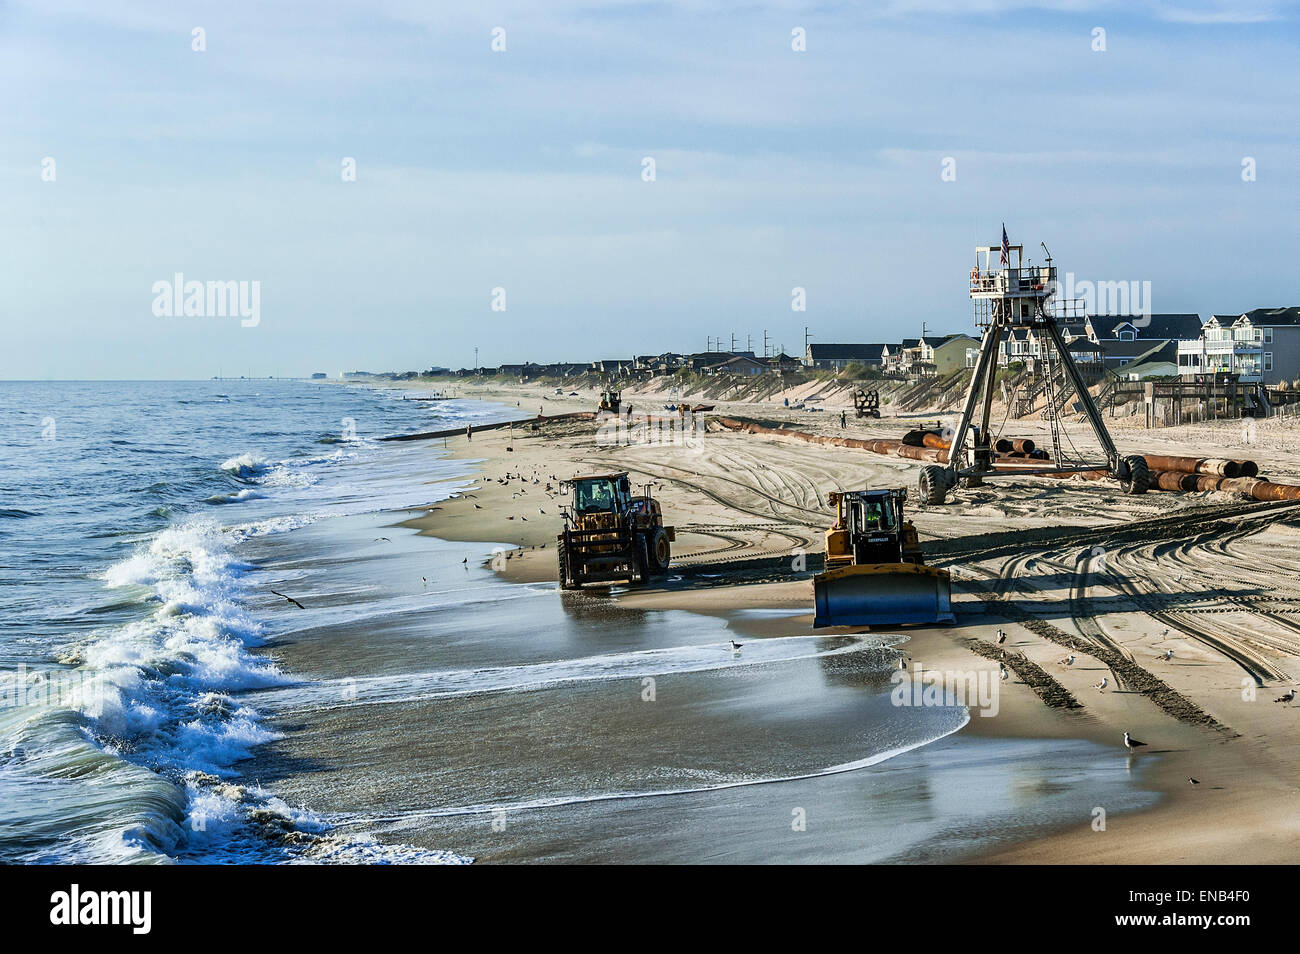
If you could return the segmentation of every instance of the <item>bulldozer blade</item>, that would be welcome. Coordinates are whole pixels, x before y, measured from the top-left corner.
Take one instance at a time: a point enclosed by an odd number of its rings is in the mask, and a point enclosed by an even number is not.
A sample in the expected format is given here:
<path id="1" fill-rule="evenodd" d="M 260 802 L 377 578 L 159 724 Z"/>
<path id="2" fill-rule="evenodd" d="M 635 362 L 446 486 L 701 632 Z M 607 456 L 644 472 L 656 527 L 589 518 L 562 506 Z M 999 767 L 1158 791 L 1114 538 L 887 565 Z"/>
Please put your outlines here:
<path id="1" fill-rule="evenodd" d="M 847 566 L 819 574 L 813 578 L 816 612 L 813 627 L 842 626 L 888 626 L 906 624 L 955 623 L 951 605 L 951 585 L 948 571 L 922 565 L 900 563 Z"/>

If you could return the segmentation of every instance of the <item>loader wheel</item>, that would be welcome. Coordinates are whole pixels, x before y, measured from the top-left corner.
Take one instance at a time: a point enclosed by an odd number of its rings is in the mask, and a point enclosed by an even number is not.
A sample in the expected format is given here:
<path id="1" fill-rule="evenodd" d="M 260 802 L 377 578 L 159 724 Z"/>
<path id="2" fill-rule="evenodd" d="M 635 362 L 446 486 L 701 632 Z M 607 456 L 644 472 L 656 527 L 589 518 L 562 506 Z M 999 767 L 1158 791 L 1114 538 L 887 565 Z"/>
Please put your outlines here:
<path id="1" fill-rule="evenodd" d="M 667 572 L 671 557 L 671 548 L 667 533 L 663 527 L 657 527 L 652 534 L 648 549 L 651 572 L 657 575 Z"/>
<path id="2" fill-rule="evenodd" d="M 1148 491 L 1150 484 L 1150 470 L 1144 457 L 1140 455 L 1135 455 L 1124 458 L 1119 473 L 1121 488 L 1126 495 L 1139 495 L 1144 494 Z"/>
<path id="3" fill-rule="evenodd" d="M 949 486 L 947 469 L 936 465 L 928 465 L 922 468 L 918 483 L 919 494 L 923 505 L 943 505 Z"/>
<path id="4" fill-rule="evenodd" d="M 557 556 L 559 585 L 562 590 L 572 590 L 577 588 L 576 584 L 573 582 L 570 570 L 566 546 L 562 541 L 557 544 Z"/>

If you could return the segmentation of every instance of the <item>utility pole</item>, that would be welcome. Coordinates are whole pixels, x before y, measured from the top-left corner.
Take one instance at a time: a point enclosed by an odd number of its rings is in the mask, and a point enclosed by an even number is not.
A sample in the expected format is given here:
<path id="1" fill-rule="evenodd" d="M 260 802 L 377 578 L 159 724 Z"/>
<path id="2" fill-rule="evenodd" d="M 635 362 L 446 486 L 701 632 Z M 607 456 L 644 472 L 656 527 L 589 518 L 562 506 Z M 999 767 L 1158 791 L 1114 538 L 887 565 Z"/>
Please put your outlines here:
<path id="1" fill-rule="evenodd" d="M 747 334 L 746 339 L 746 343 L 747 345 L 746 350 L 752 353 L 752 335 Z"/>
<path id="2" fill-rule="evenodd" d="M 730 336 L 730 353 L 734 354 L 736 349 L 735 350 L 736 336 L 734 332 Z"/>
<path id="3" fill-rule="evenodd" d="M 475 360 L 474 366 L 476 373 L 479 367 L 479 360 L 478 356 L 479 350 L 476 346 L 474 350 Z"/>
<path id="4" fill-rule="evenodd" d="M 766 329 L 764 329 L 763 333 L 764 353 L 764 357 L 770 357 L 769 347 L 768 340 L 768 335 Z"/>
<path id="5" fill-rule="evenodd" d="M 814 336 L 809 333 L 808 326 L 805 326 L 804 332 L 805 350 L 805 357 L 807 357 L 808 353 L 809 338 Z"/>
<path id="6" fill-rule="evenodd" d="M 711 344 L 712 340 L 711 336 L 706 335 L 706 354 L 712 350 Z"/>

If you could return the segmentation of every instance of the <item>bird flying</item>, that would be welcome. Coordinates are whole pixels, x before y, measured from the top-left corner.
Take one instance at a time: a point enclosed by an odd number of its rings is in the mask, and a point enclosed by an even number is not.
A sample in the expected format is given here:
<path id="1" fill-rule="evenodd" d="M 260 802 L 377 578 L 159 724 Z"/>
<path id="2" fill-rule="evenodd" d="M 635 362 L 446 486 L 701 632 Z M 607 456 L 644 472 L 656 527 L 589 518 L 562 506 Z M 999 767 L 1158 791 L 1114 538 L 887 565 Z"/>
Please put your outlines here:
<path id="1" fill-rule="evenodd" d="M 272 589 L 271 588 L 270 592 L 292 603 L 300 609 L 305 609 L 305 606 L 295 599 Z"/>

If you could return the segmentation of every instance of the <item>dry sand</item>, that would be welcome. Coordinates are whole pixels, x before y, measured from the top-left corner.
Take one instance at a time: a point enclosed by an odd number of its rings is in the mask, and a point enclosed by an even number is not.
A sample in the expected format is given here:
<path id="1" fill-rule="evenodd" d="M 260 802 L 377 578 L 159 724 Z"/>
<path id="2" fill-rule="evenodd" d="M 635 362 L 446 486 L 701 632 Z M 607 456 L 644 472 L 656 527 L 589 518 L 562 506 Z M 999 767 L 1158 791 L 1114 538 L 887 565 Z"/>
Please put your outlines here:
<path id="1" fill-rule="evenodd" d="M 907 651 L 931 669 L 997 670 L 997 662 L 970 651 L 967 640 L 991 641 L 999 626 L 1009 633 L 1007 649 L 1032 661 L 1083 704 L 1075 709 L 1048 708 L 1018 677 L 1005 684 L 998 716 L 973 719 L 966 731 L 1016 737 L 1082 737 L 1115 747 L 1120 758 L 1125 729 L 1149 745 L 1133 758 L 1156 762 L 1151 779 L 1166 796 L 1150 811 L 1108 819 L 1104 833 L 1085 825 L 998 852 L 985 860 L 1028 862 L 1169 863 L 1290 862 L 1300 844 L 1299 709 L 1276 702 L 1300 668 L 1300 505 L 1250 503 L 1225 494 L 1123 496 L 1112 483 L 1015 478 L 964 491 L 943 507 L 913 508 L 913 518 L 936 563 L 954 570 L 958 626 L 912 632 Z M 628 605 L 725 615 L 760 608 L 808 609 L 806 617 L 783 619 L 782 626 L 811 624 L 811 585 L 795 569 L 800 554 L 821 552 L 829 490 L 915 484 L 918 463 L 858 451 L 710 430 L 691 446 L 599 446 L 592 422 L 563 422 L 451 439 L 452 453 L 481 462 L 478 487 L 406 523 L 438 538 L 512 544 L 496 564 L 509 578 L 522 581 L 555 579 L 554 542 L 561 525 L 558 481 L 577 472 L 629 470 L 638 484 L 650 482 L 678 536 L 668 579 L 620 598 Z M 1274 480 L 1300 481 L 1300 427 L 1293 421 L 1267 421 L 1247 435 L 1240 421 L 1161 430 L 1115 429 L 1123 452 L 1253 457 Z M 572 398 L 527 386 L 464 388 L 460 394 L 558 413 L 594 408 L 594 392 Z M 759 405 L 719 405 L 718 412 L 791 422 L 803 429 L 839 433 L 838 414 L 787 411 L 777 400 Z M 1216 725 L 1179 720 L 1168 699 L 1134 689 L 1134 672 L 1149 673 Z M 930 414 L 849 425 L 848 436 L 894 436 Z M 1043 438 L 1045 424 L 1011 421 L 1006 434 Z M 663 398 L 632 396 L 635 414 L 662 413 Z M 1118 684 L 1107 654 L 1119 654 L 1130 677 Z M 1062 637 L 1079 646 L 1076 664 L 1066 667 Z M 1088 430 L 1070 423 L 1069 438 L 1085 449 Z M 741 585 L 731 585 L 728 564 L 746 570 Z M 743 624 L 761 636 L 762 622 Z"/>

